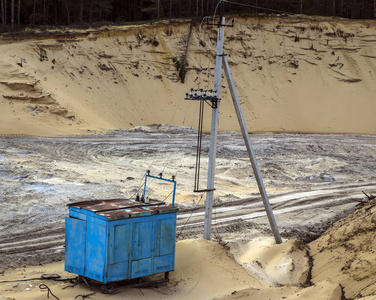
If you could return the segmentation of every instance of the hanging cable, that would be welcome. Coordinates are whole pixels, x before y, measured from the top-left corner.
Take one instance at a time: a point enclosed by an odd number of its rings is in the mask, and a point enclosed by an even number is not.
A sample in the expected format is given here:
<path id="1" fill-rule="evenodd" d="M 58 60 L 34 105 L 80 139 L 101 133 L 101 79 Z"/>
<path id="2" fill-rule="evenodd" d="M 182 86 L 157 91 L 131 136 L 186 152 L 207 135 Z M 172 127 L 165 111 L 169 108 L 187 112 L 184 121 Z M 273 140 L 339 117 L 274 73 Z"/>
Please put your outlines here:
<path id="1" fill-rule="evenodd" d="M 209 88 L 210 66 L 210 57 L 208 57 L 208 66 L 206 70 L 208 78 L 207 81 L 207 90 L 200 89 L 201 83 L 201 75 L 203 71 L 201 57 L 202 55 L 200 46 L 202 42 L 201 39 L 201 35 L 202 25 L 204 21 L 212 18 L 206 15 L 201 21 L 198 32 L 198 37 L 199 45 L 198 43 L 199 63 L 200 71 L 198 79 L 198 89 L 196 90 L 191 89 L 191 93 L 187 93 L 187 99 L 195 100 L 199 100 L 199 116 L 197 134 L 196 158 L 195 173 L 194 192 L 203 192 L 208 190 L 200 190 L 200 176 L 201 162 L 202 142 L 203 130 L 204 114 L 204 110 L 205 102 L 209 103 L 213 107 L 215 104 L 213 100 L 215 97 L 215 92 L 211 91 L 211 92 L 207 94 Z M 220 0 L 217 4 L 214 13 L 213 20 L 215 19 L 216 13 L 218 8 L 222 1 Z M 211 43 L 208 50 L 209 56 L 212 50 Z M 208 33 L 210 44 L 211 42 L 211 37 Z M 211 32 L 214 33 L 213 26 Z"/>
<path id="2" fill-rule="evenodd" d="M 39 277 L 33 278 L 26 278 L 18 280 L 2 281 L 0 281 L 0 283 L 6 283 L 19 282 L 35 280 L 44 280 L 63 281 L 71 281 L 77 278 L 78 277 L 68 278 L 60 278 L 62 277 L 58 274 L 43 274 Z"/>
<path id="3" fill-rule="evenodd" d="M 200 168 L 201 157 L 202 145 L 203 125 L 204 109 L 205 101 L 201 100 L 200 101 L 199 118 L 198 133 L 197 138 L 196 157 L 195 178 L 194 188 L 194 192 L 199 192 Z"/>
<path id="4" fill-rule="evenodd" d="M 42 284 L 39 285 L 40 290 L 47 290 L 47 298 L 49 298 L 50 293 L 55 299 L 59 300 L 59 298 L 53 294 L 51 290 L 47 285 L 42 283 Z"/>
<path id="5" fill-rule="evenodd" d="M 223 0 L 219 0 L 214 11 L 214 15 L 213 19 L 215 19 L 217 10 L 219 6 L 222 2 L 227 2 Z"/>
<path id="6" fill-rule="evenodd" d="M 185 228 L 191 217 L 197 208 L 201 201 L 203 197 L 203 194 L 201 194 L 201 196 L 199 200 L 193 209 L 190 215 L 187 219 L 185 223 L 182 227 L 180 231 L 177 235 L 176 239 L 180 239 L 179 238 Z"/>

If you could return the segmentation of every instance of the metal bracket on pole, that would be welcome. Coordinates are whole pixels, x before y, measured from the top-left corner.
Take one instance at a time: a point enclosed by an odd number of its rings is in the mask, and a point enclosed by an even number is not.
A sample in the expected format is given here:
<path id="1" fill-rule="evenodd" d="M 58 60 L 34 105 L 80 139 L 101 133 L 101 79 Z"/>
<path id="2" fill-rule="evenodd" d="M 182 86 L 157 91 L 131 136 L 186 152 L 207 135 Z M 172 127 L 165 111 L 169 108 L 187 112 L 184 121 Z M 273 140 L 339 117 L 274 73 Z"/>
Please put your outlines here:
<path id="1" fill-rule="evenodd" d="M 228 84 L 239 123 L 250 159 L 259 189 L 264 205 L 274 237 L 277 244 L 283 243 L 282 242 L 280 235 L 272 210 L 265 188 L 263 181 L 262 176 L 259 169 L 256 158 L 249 136 L 246 125 L 240 105 L 240 104 L 235 88 L 228 62 L 227 57 L 223 56 L 224 69 Z"/>

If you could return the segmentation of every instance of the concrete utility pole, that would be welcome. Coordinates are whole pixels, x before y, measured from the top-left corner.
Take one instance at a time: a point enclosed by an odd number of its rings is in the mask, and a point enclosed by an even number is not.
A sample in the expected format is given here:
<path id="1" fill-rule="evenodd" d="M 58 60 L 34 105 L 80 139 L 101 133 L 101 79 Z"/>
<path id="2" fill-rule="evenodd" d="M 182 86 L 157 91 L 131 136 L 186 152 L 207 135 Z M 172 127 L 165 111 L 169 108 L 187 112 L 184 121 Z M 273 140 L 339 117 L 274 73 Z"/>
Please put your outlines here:
<path id="1" fill-rule="evenodd" d="M 227 79 L 235 109 L 252 166 L 263 202 L 276 243 L 279 244 L 282 242 L 280 235 L 271 207 L 264 185 L 263 181 L 257 162 L 256 157 L 249 136 L 238 98 L 235 88 L 227 59 L 223 51 L 224 31 L 226 26 L 224 17 L 220 17 L 218 27 L 216 62 L 214 84 L 214 92 L 218 100 L 213 104 L 212 109 L 211 135 L 210 139 L 209 160 L 206 201 L 205 208 L 204 239 L 209 240 L 211 239 L 211 231 L 212 213 L 214 190 L 215 165 L 216 155 L 216 147 L 217 141 L 219 105 L 221 81 L 222 61 L 224 64 L 225 74 Z"/>
<path id="2" fill-rule="evenodd" d="M 208 176 L 207 183 L 207 190 L 205 208 L 204 238 L 204 239 L 209 240 L 211 239 L 211 233 L 212 211 L 214 191 L 214 183 L 215 169 L 216 153 L 217 137 L 218 127 L 219 105 L 219 101 L 217 101 L 217 105 L 213 106 L 212 112 L 211 131 L 210 141 L 209 156 Z M 216 62 L 214 84 L 214 92 L 217 98 L 220 99 L 221 77 L 222 66 L 223 44 L 225 24 L 225 18 L 220 16 L 218 27 L 217 43 Z"/>

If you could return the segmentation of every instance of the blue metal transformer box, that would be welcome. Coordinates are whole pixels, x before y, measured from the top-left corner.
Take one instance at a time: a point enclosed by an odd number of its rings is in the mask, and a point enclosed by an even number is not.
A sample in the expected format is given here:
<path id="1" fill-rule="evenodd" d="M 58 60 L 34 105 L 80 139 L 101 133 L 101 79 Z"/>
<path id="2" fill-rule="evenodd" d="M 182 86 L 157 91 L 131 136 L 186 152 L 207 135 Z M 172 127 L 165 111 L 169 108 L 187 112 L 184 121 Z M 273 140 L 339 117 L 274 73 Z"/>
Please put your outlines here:
<path id="1" fill-rule="evenodd" d="M 174 270 L 176 234 L 176 218 L 178 209 L 156 200 L 149 200 L 149 204 L 130 199 L 113 199 L 111 200 L 100 200 L 86 201 L 69 204 L 69 217 L 66 218 L 65 235 L 66 248 L 65 255 L 65 270 L 104 283 L 136 278 L 159 273 L 166 273 Z"/>

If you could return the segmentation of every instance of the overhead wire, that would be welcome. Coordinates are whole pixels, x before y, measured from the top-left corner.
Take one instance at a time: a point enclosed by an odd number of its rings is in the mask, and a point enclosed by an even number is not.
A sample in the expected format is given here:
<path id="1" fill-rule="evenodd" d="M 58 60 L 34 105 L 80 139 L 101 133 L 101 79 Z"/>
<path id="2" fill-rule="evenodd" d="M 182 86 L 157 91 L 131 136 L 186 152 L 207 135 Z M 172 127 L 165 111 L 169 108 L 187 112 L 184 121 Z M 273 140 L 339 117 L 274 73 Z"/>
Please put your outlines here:
<path id="1" fill-rule="evenodd" d="M 167 122 L 167 126 L 169 129 L 171 125 L 179 108 L 182 103 L 184 99 L 185 98 L 181 98 L 180 102 L 178 104 L 175 109 L 173 114 L 169 122 L 168 124 Z M 139 192 L 143 186 L 146 188 L 146 186 L 144 186 L 144 180 L 146 175 L 145 173 L 143 177 L 141 180 L 142 183 L 140 185 L 137 189 L 135 193 L 134 192 L 130 198 L 130 199 L 134 198 Z M 183 124 L 184 126 L 186 116 L 188 111 L 187 109 L 183 120 Z M 153 165 L 155 160 L 154 159 L 150 165 L 149 164 L 148 170 L 150 170 L 152 165 Z M 163 174 L 163 173 L 165 169 L 165 165 L 164 167 L 161 173 Z M 154 179 L 150 181 L 149 184 L 153 182 L 156 179 Z M 151 189 L 151 193 L 155 192 L 153 191 L 155 190 Z M 189 109 L 189 106 L 188 107 Z"/>
<path id="2" fill-rule="evenodd" d="M 168 125 L 168 127 L 171 125 L 173 120 L 175 116 L 177 111 L 181 104 L 184 99 L 185 98 L 182 98 L 176 108 L 170 121 L 167 125 Z"/>
<path id="3" fill-rule="evenodd" d="M 259 6 L 247 4 L 241 3 L 236 2 L 227 0 L 221 0 L 220 2 L 233 4 L 236 5 L 248 7 L 262 10 L 274 12 L 288 14 L 297 14 L 295 13 L 289 12 L 280 10 L 272 9 Z"/>
<path id="4" fill-rule="evenodd" d="M 198 80 L 198 89 L 200 89 L 202 83 L 201 82 L 201 75 L 203 71 L 202 63 L 201 42 L 201 36 L 203 24 L 206 20 L 212 19 L 215 20 L 216 14 L 217 11 L 219 6 L 223 0 L 219 0 L 215 8 L 213 17 L 209 16 L 207 16 L 203 17 L 200 23 L 198 32 L 197 37 L 198 35 L 198 46 L 199 60 L 199 64 L 200 70 Z M 210 53 L 214 51 L 212 47 L 211 41 L 211 37 L 212 39 L 214 35 L 213 24 L 212 27 L 212 35 L 210 35 L 210 33 L 206 31 L 209 37 L 209 42 L 210 40 L 208 54 L 209 52 L 208 62 L 208 66 L 206 70 L 207 76 L 207 89 L 209 89 L 210 67 Z M 194 123 L 196 114 L 199 109 L 201 114 L 202 105 L 201 107 L 200 103 L 196 107 L 192 120 L 191 128 L 193 128 Z M 190 108 L 190 104 L 189 104 L 185 113 L 183 121 L 183 126 L 185 123 L 186 118 L 189 108 Z M 173 116 L 170 122 L 171 123 L 176 114 L 177 110 L 181 103 L 182 99 L 179 104 L 173 115 Z M 179 170 L 175 173 L 177 174 L 180 169 L 179 167 Z"/>
<path id="5" fill-rule="evenodd" d="M 193 125 L 195 120 L 195 117 L 197 113 L 198 108 L 199 110 L 199 105 L 196 105 L 196 109 L 195 107 L 192 120 L 191 128 L 193 129 Z M 197 103 L 199 102 L 194 102 Z"/>
<path id="6" fill-rule="evenodd" d="M 208 90 L 209 89 L 210 75 L 210 67 L 211 61 L 210 56 L 212 52 L 214 52 L 214 50 L 213 50 L 211 40 L 214 39 L 214 33 L 213 26 L 215 25 L 212 25 L 211 30 L 211 35 L 207 30 L 207 32 L 209 39 L 209 49 L 207 50 L 208 56 L 208 63 L 206 71 L 207 77 L 207 85 L 206 89 Z"/>
<path id="7" fill-rule="evenodd" d="M 196 161 L 195 179 L 194 188 L 195 192 L 199 190 L 199 175 L 201 147 L 202 138 L 203 118 L 204 117 L 203 110 L 203 100 L 198 100 L 199 104 L 196 110 L 199 108 L 199 117 L 197 146 Z M 211 19 L 215 20 L 216 18 L 217 11 L 221 3 L 225 1 L 219 0 L 215 8 L 213 17 L 209 16 L 203 17 L 200 23 L 197 34 L 198 39 L 198 43 L 199 65 L 200 70 L 198 78 L 198 89 L 200 89 L 202 84 L 201 80 L 202 80 L 203 67 L 202 62 L 202 53 L 201 49 L 202 39 L 202 31 L 203 23 L 207 20 Z M 205 31 L 209 37 L 209 41 L 207 53 L 208 53 L 208 64 L 206 69 L 207 81 L 207 89 L 209 89 L 210 79 L 210 65 L 211 61 L 210 57 L 210 53 L 213 52 L 211 40 L 214 39 L 214 21 L 211 28 L 211 32 Z M 189 104 L 184 116 L 183 125 L 185 124 L 185 120 L 191 104 Z M 196 113 L 194 113 L 191 127 L 193 128 Z M 230 21 L 229 22 L 233 22 L 233 19 Z M 227 22 L 226 26 L 229 24 Z M 175 117 L 176 110 L 174 114 Z M 205 44 L 202 45 L 205 46 Z"/>
<path id="8" fill-rule="evenodd" d="M 148 190 L 146 189 L 146 187 L 147 186 L 143 187 L 147 190 L 145 190 L 145 197 L 147 192 L 148 192 L 149 195 L 148 196 L 148 197 L 152 197 L 151 196 L 155 191 L 155 189 L 150 188 L 150 186 L 154 181 L 155 183 L 156 178 L 152 178 L 148 183 Z M 164 171 L 166 166 L 164 164 L 164 167 L 162 171 L 162 172 L 159 173 L 162 174 L 163 174 Z M 147 191 L 149 190 L 151 191 L 149 192 Z"/>
<path id="9" fill-rule="evenodd" d="M 140 190 L 144 184 L 144 179 L 146 175 L 147 174 L 144 174 L 141 180 L 141 182 L 142 182 L 138 188 L 135 193 L 133 193 L 131 197 L 128 198 L 131 199 L 138 195 Z"/>
<path id="10" fill-rule="evenodd" d="M 203 100 L 199 100 L 199 121 L 197 130 L 198 132 L 196 152 L 196 165 L 195 172 L 194 191 L 198 191 L 199 190 L 199 186 L 200 164 L 201 150 L 202 132 L 203 124 L 204 108 L 204 104 L 205 104 Z M 209 16 L 205 16 L 201 21 L 199 26 L 198 33 L 198 44 L 199 64 L 199 68 L 200 68 L 198 80 L 198 89 L 200 89 L 201 85 L 201 77 L 203 72 L 202 61 L 201 45 L 202 41 L 201 39 L 202 25 L 205 20 L 210 19 L 210 17 Z M 208 73 L 208 68 L 207 71 Z"/>
<path id="11" fill-rule="evenodd" d="M 223 0 L 219 0 L 215 8 L 213 16 L 213 21 L 216 19 L 216 13 L 220 4 L 224 1 Z M 209 80 L 210 72 L 209 74 L 210 66 L 210 61 L 211 63 L 210 56 L 208 60 L 207 75 L 207 79 L 208 85 L 207 85 L 209 88 Z M 211 28 L 211 30 L 212 36 L 209 35 L 209 40 L 211 41 L 212 37 L 214 40 L 214 22 L 213 22 Z M 213 50 L 210 42 L 210 47 L 209 51 L 212 52 Z"/>
<path id="12" fill-rule="evenodd" d="M 203 73 L 201 44 L 202 43 L 201 38 L 202 26 L 205 20 L 213 19 L 211 26 L 211 31 L 205 31 L 208 35 L 209 39 L 208 50 L 207 49 L 208 57 L 208 64 L 206 70 L 207 80 L 206 89 L 209 90 L 210 78 L 210 67 L 211 59 L 210 54 L 217 50 L 213 50 L 211 41 L 214 40 L 214 20 L 216 19 L 217 11 L 219 7 L 223 0 L 219 0 L 215 8 L 213 17 L 209 16 L 205 16 L 201 21 L 199 26 L 198 35 L 198 42 L 199 64 L 200 70 L 198 80 L 198 87 L 200 90 L 201 84 L 201 74 Z M 197 142 L 196 161 L 195 180 L 194 187 L 194 191 L 199 192 L 199 178 L 200 160 L 202 140 L 202 136 L 204 112 L 204 100 L 199 100 L 199 112 L 198 135 Z"/>
<path id="13" fill-rule="evenodd" d="M 184 126 L 186 117 L 190 107 L 192 101 L 189 101 L 189 103 L 185 113 L 184 116 L 182 125 Z"/>
<path id="14" fill-rule="evenodd" d="M 202 25 L 205 20 L 209 18 L 210 17 L 206 16 L 204 18 L 203 17 L 199 26 L 198 35 L 198 46 L 199 60 L 199 64 L 200 70 L 198 80 L 198 89 L 200 89 L 201 81 L 202 66 L 201 59 L 201 31 Z"/>
<path id="15" fill-rule="evenodd" d="M 198 81 L 198 87 L 200 88 L 202 83 L 201 82 L 201 77 L 203 66 L 202 68 L 202 63 L 201 56 L 202 58 L 201 47 L 201 38 L 202 26 L 205 21 L 212 18 L 215 20 L 217 11 L 220 4 L 226 1 L 219 0 L 214 11 L 214 17 L 209 16 L 205 16 L 201 21 L 199 27 L 198 33 L 198 37 L 199 43 L 198 42 L 199 61 L 200 71 Z M 182 98 L 178 104 L 172 116 L 170 121 L 166 126 L 170 127 L 184 99 Z M 146 175 L 143 175 L 142 182 L 135 192 L 131 198 L 136 196 L 139 192 L 144 184 L 144 180 Z M 209 88 L 210 66 L 210 56 L 208 62 L 208 66 L 206 70 L 207 74 L 207 85 Z M 182 125 L 185 125 L 186 118 L 191 105 L 191 103 L 189 103 L 184 115 Z M 151 195 L 156 191 L 148 186 L 149 191 L 149 195 Z M 193 116 L 191 128 L 193 128 L 196 113 L 194 113 Z M 211 39 L 214 34 L 213 25 L 212 26 L 212 35 L 211 37 L 209 31 L 208 33 L 210 41 Z M 211 53 L 213 51 L 212 46 L 210 42 L 209 47 L 208 53 Z M 175 172 L 175 177 L 179 171 L 180 171 L 181 167 Z M 151 180 L 148 184 L 149 185 L 155 181 Z M 161 173 L 163 173 L 165 168 L 164 167 Z M 196 112 L 198 108 L 197 106 Z"/>
<path id="16" fill-rule="evenodd" d="M 170 197 L 173 192 L 172 190 L 164 199 L 163 202 L 165 202 L 168 197 Z"/>

